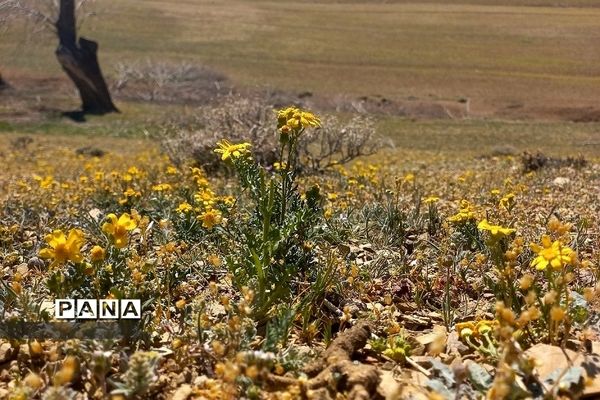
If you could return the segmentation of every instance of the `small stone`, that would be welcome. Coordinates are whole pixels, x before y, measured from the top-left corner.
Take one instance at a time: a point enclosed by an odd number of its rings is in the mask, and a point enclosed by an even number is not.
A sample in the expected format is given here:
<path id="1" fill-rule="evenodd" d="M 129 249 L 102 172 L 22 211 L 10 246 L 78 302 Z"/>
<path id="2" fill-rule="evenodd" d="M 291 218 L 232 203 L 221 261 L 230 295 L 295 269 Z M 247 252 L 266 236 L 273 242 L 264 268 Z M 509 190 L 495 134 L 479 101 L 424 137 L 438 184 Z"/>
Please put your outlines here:
<path id="1" fill-rule="evenodd" d="M 106 153 L 107 152 L 99 148 L 91 146 L 86 146 L 79 148 L 76 150 L 76 154 L 81 155 L 92 157 L 101 157 L 105 155 Z"/>
<path id="2" fill-rule="evenodd" d="M 93 209 L 88 212 L 88 213 L 96 222 L 99 221 L 102 214 L 102 212 L 101 210 L 97 208 L 93 208 Z"/>
<path id="3" fill-rule="evenodd" d="M 44 266 L 44 261 L 40 258 L 35 256 L 33 257 L 32 257 L 28 260 L 27 265 L 30 268 L 43 268 Z"/>
<path id="4" fill-rule="evenodd" d="M 387 399 L 391 399 L 398 398 L 401 393 L 401 386 L 399 382 L 395 379 L 391 371 L 383 371 L 380 376 L 380 380 L 378 388 L 378 392 L 383 398 Z"/>
<path id="5" fill-rule="evenodd" d="M 4 363 L 10 360 L 14 357 L 15 353 L 15 349 L 13 349 L 10 343 L 4 343 L 0 344 L 0 363 Z"/>
<path id="6" fill-rule="evenodd" d="M 196 387 L 201 387 L 205 385 L 209 378 L 205 375 L 201 375 L 201 376 L 196 377 L 193 382 L 193 385 Z"/>
<path id="7" fill-rule="evenodd" d="M 16 272 L 20 274 L 22 278 L 26 277 L 29 271 L 28 264 L 26 263 L 20 263 L 16 268 Z"/>
<path id="8" fill-rule="evenodd" d="M 570 179 L 565 177 L 556 177 L 553 181 L 553 185 L 557 186 L 562 187 L 570 183 Z"/>
<path id="9" fill-rule="evenodd" d="M 173 394 L 171 398 L 174 400 L 184 400 L 188 399 L 191 394 L 193 393 L 192 386 L 188 384 L 183 384 L 185 385 L 180 386 Z"/>
<path id="10" fill-rule="evenodd" d="M 349 253 L 350 255 L 350 246 L 344 244 L 340 244 L 339 246 L 338 244 L 338 250 L 339 250 L 342 257 L 346 257 Z"/>

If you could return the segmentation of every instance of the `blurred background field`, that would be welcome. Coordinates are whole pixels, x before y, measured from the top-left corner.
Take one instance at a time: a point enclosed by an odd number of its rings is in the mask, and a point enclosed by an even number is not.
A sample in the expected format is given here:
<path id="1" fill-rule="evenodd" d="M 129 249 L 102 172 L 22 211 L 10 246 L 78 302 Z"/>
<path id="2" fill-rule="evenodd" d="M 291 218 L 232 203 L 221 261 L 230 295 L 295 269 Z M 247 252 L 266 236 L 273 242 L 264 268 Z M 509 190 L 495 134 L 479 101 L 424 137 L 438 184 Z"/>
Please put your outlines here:
<path id="1" fill-rule="evenodd" d="M 75 124 L 60 117 L 61 111 L 77 108 L 78 98 L 54 57 L 55 39 L 50 33 L 32 32 L 31 26 L 18 19 L 2 31 L 0 43 L 0 71 L 15 90 L 0 94 L 0 131 L 32 133 L 77 133 L 128 136 L 137 136 L 163 116 L 192 112 L 196 104 L 210 101 L 214 82 L 222 85 L 220 89 L 283 92 L 290 100 L 301 98 L 330 111 L 374 113 L 379 117 L 381 132 L 392 138 L 399 147 L 488 154 L 500 142 L 520 150 L 578 153 L 596 156 L 600 153 L 600 51 L 600 9 L 594 1 L 509 0 L 499 1 L 237 1 L 233 0 L 143 1 L 124 0 L 117 2 L 96 2 L 81 27 L 81 33 L 100 42 L 100 63 L 122 115 L 91 119 L 87 124 Z M 170 94 L 158 99 L 135 92 L 141 88 L 122 84 L 129 70 L 160 64 L 193 68 L 197 75 L 183 79 Z M 183 97 L 182 89 L 193 94 Z"/>

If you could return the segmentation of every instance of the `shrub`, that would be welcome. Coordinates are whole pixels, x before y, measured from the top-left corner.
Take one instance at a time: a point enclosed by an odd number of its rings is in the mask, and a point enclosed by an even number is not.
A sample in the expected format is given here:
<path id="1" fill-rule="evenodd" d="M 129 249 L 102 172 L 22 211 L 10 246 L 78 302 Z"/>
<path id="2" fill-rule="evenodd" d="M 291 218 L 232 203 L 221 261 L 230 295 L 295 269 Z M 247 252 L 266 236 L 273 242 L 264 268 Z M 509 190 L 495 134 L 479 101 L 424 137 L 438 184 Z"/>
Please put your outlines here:
<path id="1" fill-rule="evenodd" d="M 585 167 L 588 162 L 582 155 L 575 157 L 570 156 L 565 158 L 559 158 L 548 156 L 540 152 L 533 154 L 526 152 L 522 154 L 521 160 L 523 167 L 523 172 L 525 173 L 539 170 L 546 167 L 555 168 L 570 167 L 578 169 Z"/>
<path id="2" fill-rule="evenodd" d="M 221 153 L 221 160 L 225 161 L 235 169 L 240 185 L 248 194 L 251 200 L 251 205 L 247 212 L 242 212 L 241 219 L 244 223 L 228 224 L 229 236 L 240 238 L 237 246 L 227 260 L 236 284 L 240 287 L 251 286 L 256 294 L 253 313 L 254 318 L 260 321 L 267 317 L 273 306 L 281 302 L 290 300 L 294 281 L 313 266 L 315 257 L 313 246 L 307 245 L 315 235 L 322 217 L 321 198 L 318 187 L 313 187 L 303 194 L 299 192 L 296 181 L 299 162 L 297 148 L 300 139 L 310 128 L 320 127 L 320 120 L 313 114 L 291 107 L 278 112 L 279 148 L 275 171 L 271 173 L 255 161 L 250 150 L 250 143 L 232 143 L 227 140 L 220 141 L 215 152 Z"/>
<path id="3" fill-rule="evenodd" d="M 168 102 L 205 104 L 215 98 L 219 93 L 227 93 L 230 89 L 225 76 L 204 66 L 186 62 L 175 63 L 147 60 L 142 62 L 118 63 L 115 68 L 115 79 L 114 92 L 127 99 L 157 102 Z"/>
<path id="4" fill-rule="evenodd" d="M 278 159 L 280 147 L 277 133 L 270 122 L 274 114 L 273 107 L 263 100 L 230 95 L 223 98 L 219 105 L 202 107 L 191 117 L 179 117 L 165 124 L 159 133 L 159 138 L 162 146 L 173 162 L 180 165 L 190 161 L 208 171 L 220 169 L 224 165 L 216 160 L 212 153 L 215 143 L 224 135 L 234 142 L 247 142 L 253 144 L 255 161 L 264 166 L 272 166 Z M 302 163 L 301 173 L 310 173 L 321 172 L 333 165 L 346 163 L 358 157 L 372 154 L 385 144 L 377 135 L 374 122 L 369 118 L 362 116 L 353 117 L 350 121 L 345 121 L 333 116 L 327 116 L 327 127 L 322 127 L 305 133 L 299 139 L 295 150 Z"/>

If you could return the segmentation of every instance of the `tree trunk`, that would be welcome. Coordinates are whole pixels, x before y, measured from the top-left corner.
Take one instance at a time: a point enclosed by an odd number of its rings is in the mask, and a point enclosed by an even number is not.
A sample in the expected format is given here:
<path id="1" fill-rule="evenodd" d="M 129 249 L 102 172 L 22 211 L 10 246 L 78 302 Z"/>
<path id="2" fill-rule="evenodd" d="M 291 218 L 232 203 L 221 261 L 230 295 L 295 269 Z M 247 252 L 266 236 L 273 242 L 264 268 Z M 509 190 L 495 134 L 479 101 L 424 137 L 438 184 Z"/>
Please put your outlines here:
<path id="1" fill-rule="evenodd" d="M 3 79 L 1 72 L 0 75 L 0 90 L 7 88 L 8 86 L 7 82 Z"/>
<path id="2" fill-rule="evenodd" d="M 97 114 L 103 114 L 119 111 L 113 103 L 107 86 L 102 74 L 97 57 L 98 44 L 94 41 L 86 39 L 82 37 L 77 40 L 75 20 L 75 5 L 74 0 L 60 0 L 60 6 L 59 17 L 56 23 L 57 32 L 59 39 L 59 44 L 55 52 L 57 58 L 63 69 L 76 86 L 79 92 L 82 103 L 82 113 Z"/>

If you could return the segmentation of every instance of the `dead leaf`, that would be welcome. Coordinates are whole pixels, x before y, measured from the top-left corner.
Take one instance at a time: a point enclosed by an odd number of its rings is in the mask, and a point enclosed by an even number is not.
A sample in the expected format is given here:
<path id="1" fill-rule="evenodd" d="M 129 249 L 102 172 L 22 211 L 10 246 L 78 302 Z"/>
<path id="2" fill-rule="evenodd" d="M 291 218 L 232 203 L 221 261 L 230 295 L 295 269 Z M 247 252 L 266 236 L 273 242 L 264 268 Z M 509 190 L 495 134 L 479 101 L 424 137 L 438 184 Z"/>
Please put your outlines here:
<path id="1" fill-rule="evenodd" d="M 102 212 L 100 209 L 96 208 L 93 209 L 89 211 L 89 215 L 97 222 L 99 221 L 101 214 L 102 216 Z"/>
<path id="2" fill-rule="evenodd" d="M 188 384 L 184 384 L 178 388 L 173 394 L 171 398 L 173 400 L 187 400 L 189 397 L 193 392 L 192 386 Z"/>
<path id="3" fill-rule="evenodd" d="M 455 357 L 459 357 L 468 353 L 471 352 L 470 348 L 463 343 L 460 339 L 458 333 L 455 331 L 453 331 L 448 334 L 447 341 L 446 345 L 448 354 Z"/>
<path id="4" fill-rule="evenodd" d="M 418 336 L 416 338 L 417 342 L 425 346 L 428 354 L 432 356 L 436 356 L 444 351 L 446 347 L 447 335 L 447 331 L 445 327 L 440 325 L 434 325 L 432 332 Z"/>
<path id="5" fill-rule="evenodd" d="M 10 343 L 6 342 L 0 344 L 0 363 L 3 363 L 8 361 L 15 357 L 16 351 L 11 345 Z"/>
<path id="6" fill-rule="evenodd" d="M 546 381 L 559 371 L 558 373 L 567 372 L 572 367 L 582 367 L 585 372 L 585 377 L 586 385 L 583 393 L 585 397 L 591 397 L 600 396 L 600 355 L 596 353 L 589 355 L 581 354 L 567 349 L 564 353 L 560 347 L 544 344 L 537 344 L 525 352 L 526 356 L 533 358 L 536 362 L 536 370 L 542 381 Z M 598 350 L 597 344 L 593 349 Z"/>

